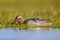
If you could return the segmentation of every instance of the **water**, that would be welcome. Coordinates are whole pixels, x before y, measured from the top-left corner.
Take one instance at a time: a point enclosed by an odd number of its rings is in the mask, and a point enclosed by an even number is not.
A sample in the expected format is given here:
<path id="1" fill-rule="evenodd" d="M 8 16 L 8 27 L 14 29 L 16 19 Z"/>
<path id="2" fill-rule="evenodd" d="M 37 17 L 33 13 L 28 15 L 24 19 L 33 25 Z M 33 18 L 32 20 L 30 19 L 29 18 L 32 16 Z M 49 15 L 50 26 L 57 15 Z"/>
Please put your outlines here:
<path id="1" fill-rule="evenodd" d="M 60 40 L 60 30 L 55 29 L 53 30 L 37 30 L 33 31 L 27 30 L 21 30 L 9 29 L 0 29 L 0 40 Z"/>

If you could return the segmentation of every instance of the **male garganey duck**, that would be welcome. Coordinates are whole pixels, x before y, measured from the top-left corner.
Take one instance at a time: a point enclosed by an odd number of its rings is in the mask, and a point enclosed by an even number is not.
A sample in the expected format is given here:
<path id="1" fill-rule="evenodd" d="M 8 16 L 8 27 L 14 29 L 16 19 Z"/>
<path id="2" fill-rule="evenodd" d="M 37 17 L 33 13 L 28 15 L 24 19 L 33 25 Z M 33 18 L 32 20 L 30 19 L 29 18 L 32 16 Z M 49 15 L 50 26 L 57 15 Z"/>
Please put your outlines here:
<path id="1" fill-rule="evenodd" d="M 52 23 L 50 19 L 44 19 L 32 18 L 26 20 L 21 16 L 17 16 L 12 24 L 14 24 L 16 21 L 20 24 L 26 24 L 30 25 L 31 24 L 37 26 L 49 25 L 53 24 Z"/>

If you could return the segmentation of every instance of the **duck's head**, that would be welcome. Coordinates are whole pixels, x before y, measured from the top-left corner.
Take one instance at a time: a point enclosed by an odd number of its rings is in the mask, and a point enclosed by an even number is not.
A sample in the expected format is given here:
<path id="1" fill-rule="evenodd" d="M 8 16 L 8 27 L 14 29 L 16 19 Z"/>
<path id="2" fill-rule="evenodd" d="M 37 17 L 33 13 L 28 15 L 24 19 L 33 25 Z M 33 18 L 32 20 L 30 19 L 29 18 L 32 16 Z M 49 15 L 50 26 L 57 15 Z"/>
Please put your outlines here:
<path id="1" fill-rule="evenodd" d="M 16 19 L 19 23 L 23 23 L 24 22 L 24 18 L 21 16 L 17 16 Z"/>

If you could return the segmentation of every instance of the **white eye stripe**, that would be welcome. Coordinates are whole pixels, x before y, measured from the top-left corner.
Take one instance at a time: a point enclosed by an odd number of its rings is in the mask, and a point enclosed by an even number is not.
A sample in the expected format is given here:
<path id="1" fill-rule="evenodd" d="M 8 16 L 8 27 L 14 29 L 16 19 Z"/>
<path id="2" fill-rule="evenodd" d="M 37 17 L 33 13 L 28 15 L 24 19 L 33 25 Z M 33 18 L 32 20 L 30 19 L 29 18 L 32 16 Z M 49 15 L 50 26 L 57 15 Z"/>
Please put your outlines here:
<path id="1" fill-rule="evenodd" d="M 18 16 L 17 18 L 22 18 L 22 16 Z"/>

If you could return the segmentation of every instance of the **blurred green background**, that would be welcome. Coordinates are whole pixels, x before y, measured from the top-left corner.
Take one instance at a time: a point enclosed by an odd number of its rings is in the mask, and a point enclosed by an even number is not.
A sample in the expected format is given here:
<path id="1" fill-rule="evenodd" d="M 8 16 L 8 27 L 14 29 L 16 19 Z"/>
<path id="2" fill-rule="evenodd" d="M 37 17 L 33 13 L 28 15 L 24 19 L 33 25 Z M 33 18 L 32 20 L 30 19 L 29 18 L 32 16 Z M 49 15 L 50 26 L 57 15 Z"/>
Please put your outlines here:
<path id="1" fill-rule="evenodd" d="M 15 25 L 11 25 L 11 24 L 14 20 L 17 15 L 20 15 L 24 17 L 25 19 L 37 17 L 35 18 L 44 18 L 51 19 L 53 23 L 51 26 L 54 27 L 59 27 L 60 25 L 60 0 L 0 0 L 0 27 L 13 27 L 11 26 L 15 27 L 17 25 L 13 24 Z"/>

